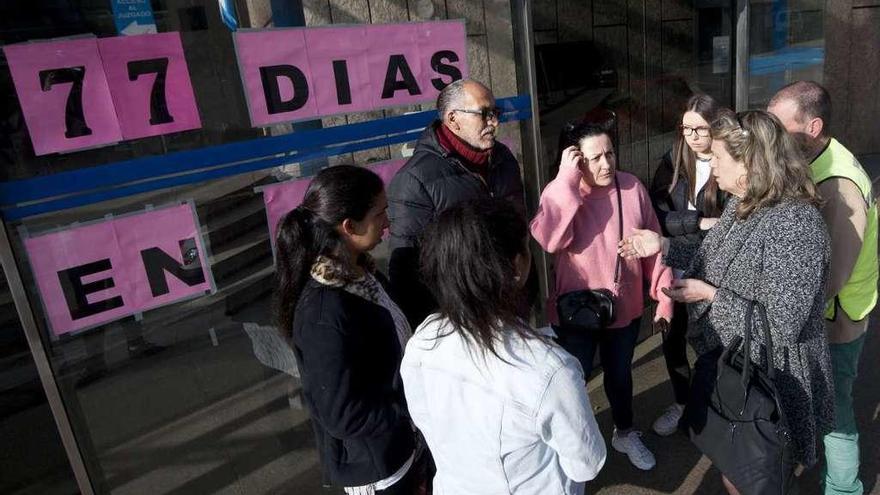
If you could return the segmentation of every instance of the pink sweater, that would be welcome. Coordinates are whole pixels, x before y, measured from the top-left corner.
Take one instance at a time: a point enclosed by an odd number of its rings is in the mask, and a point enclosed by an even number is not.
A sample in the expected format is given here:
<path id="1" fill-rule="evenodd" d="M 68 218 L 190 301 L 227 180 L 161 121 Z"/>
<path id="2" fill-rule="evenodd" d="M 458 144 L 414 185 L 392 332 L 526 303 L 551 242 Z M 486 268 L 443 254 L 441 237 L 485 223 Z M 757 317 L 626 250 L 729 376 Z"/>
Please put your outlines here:
<path id="1" fill-rule="evenodd" d="M 560 169 L 558 176 L 546 186 L 542 194 L 538 211 L 530 226 L 531 234 L 546 251 L 555 255 L 555 287 L 547 301 L 548 320 L 557 324 L 556 295 L 576 290 L 606 288 L 612 290 L 617 253 L 618 231 L 618 205 L 614 185 L 592 189 L 581 181 L 582 175 L 578 169 Z M 670 285 L 672 277 L 671 269 L 663 265 L 659 255 L 642 259 L 621 260 L 620 287 L 615 308 L 617 315 L 610 328 L 624 327 L 644 311 L 643 280 L 649 283 L 649 295 L 659 302 L 655 315 L 671 320 L 674 303 L 659 289 Z M 661 231 L 647 191 L 634 175 L 618 171 L 617 176 L 622 196 L 623 216 L 623 237 L 628 236 L 635 228 Z"/>

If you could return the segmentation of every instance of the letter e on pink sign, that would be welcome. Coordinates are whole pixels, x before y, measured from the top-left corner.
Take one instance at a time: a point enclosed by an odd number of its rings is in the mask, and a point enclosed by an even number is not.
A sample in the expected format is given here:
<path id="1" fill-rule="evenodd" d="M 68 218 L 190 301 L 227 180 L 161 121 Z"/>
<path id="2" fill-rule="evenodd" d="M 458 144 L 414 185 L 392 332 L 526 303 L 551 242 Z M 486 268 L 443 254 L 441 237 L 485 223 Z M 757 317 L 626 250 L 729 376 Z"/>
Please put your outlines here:
<path id="1" fill-rule="evenodd" d="M 124 139 L 134 139 L 200 128 L 201 124 L 179 32 L 121 37 L 101 38 L 98 44 Z"/>
<path id="2" fill-rule="evenodd" d="M 3 47 L 36 155 L 82 149 L 121 141 L 122 137 L 95 38 L 89 38 L 16 44 Z"/>
<path id="3" fill-rule="evenodd" d="M 129 315 L 202 294 L 213 289 L 204 249 L 192 207 L 185 204 L 99 222 L 27 238 L 24 243 L 51 330 L 57 336 L 107 323 Z"/>

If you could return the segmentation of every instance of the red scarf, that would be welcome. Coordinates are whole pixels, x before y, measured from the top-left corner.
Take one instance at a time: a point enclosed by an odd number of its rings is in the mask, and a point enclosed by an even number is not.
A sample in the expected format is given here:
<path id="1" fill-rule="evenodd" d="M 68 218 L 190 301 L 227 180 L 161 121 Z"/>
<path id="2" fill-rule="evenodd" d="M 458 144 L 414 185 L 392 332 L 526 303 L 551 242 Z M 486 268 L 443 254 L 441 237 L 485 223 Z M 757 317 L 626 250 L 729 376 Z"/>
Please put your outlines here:
<path id="1" fill-rule="evenodd" d="M 465 142 L 445 126 L 441 123 L 438 127 L 436 134 L 440 145 L 448 151 L 457 155 L 463 159 L 464 163 L 470 170 L 479 174 L 485 179 L 487 179 L 488 173 L 487 166 L 492 149 L 484 150 L 477 150 Z"/>

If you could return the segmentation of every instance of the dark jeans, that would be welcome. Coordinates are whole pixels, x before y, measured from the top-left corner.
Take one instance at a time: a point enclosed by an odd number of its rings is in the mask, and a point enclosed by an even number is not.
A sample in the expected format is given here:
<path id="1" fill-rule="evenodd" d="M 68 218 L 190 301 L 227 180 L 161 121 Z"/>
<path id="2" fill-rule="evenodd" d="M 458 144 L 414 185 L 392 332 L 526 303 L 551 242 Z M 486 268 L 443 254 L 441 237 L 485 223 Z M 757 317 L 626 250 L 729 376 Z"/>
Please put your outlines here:
<path id="1" fill-rule="evenodd" d="M 641 318 L 637 318 L 625 327 L 589 332 L 568 332 L 557 328 L 558 341 L 561 346 L 579 360 L 587 377 L 591 372 L 596 350 L 599 350 L 600 360 L 604 373 L 604 388 L 611 407 L 614 424 L 620 430 L 631 429 L 633 420 L 632 401 L 633 386 L 632 377 L 632 359 L 640 328 Z"/>
<path id="2" fill-rule="evenodd" d="M 710 398 L 714 391 L 718 368 L 717 362 L 723 351 L 723 347 L 719 347 L 698 357 L 694 365 L 693 378 L 689 398 L 680 425 L 685 428 L 689 427 L 698 433 L 702 431 L 706 424 Z"/>
<path id="3" fill-rule="evenodd" d="M 686 305 L 682 303 L 675 303 L 673 315 L 668 331 L 663 336 L 662 348 L 676 403 L 683 405 L 687 403 L 689 394 L 691 372 L 687 356 L 687 348 L 686 335 L 688 324 Z"/>

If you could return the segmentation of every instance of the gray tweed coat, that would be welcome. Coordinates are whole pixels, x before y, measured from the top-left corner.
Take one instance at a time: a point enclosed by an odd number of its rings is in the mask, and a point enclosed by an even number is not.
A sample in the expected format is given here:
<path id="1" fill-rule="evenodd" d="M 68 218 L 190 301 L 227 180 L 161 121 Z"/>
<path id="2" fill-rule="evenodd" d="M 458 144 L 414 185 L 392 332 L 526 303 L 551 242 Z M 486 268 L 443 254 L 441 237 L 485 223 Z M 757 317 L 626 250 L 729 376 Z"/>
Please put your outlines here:
<path id="1" fill-rule="evenodd" d="M 705 353 L 721 345 L 728 345 L 735 336 L 744 334 L 745 314 L 749 301 L 756 300 L 765 305 L 774 346 L 774 365 L 777 370 L 777 386 L 788 421 L 795 461 L 809 467 L 817 461 L 817 443 L 834 425 L 834 396 L 830 357 L 823 320 L 824 292 L 830 253 L 829 239 L 823 219 L 816 208 L 801 202 L 787 201 L 755 212 L 743 222 L 735 219 L 735 211 L 741 200 L 731 197 L 718 223 L 709 233 L 701 245 L 672 242 L 664 261 L 670 266 L 687 269 L 682 277 L 701 279 L 719 288 L 713 301 L 688 305 L 690 321 L 687 338 L 698 353 Z M 756 342 L 763 342 L 763 335 L 756 316 L 752 333 Z M 764 366 L 760 346 L 752 346 L 752 360 Z"/>

